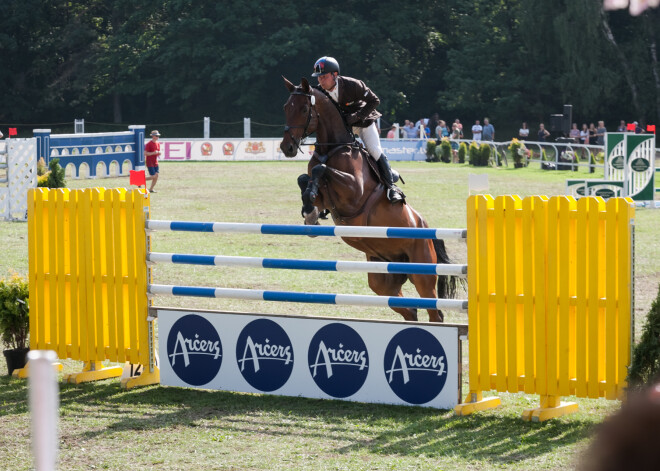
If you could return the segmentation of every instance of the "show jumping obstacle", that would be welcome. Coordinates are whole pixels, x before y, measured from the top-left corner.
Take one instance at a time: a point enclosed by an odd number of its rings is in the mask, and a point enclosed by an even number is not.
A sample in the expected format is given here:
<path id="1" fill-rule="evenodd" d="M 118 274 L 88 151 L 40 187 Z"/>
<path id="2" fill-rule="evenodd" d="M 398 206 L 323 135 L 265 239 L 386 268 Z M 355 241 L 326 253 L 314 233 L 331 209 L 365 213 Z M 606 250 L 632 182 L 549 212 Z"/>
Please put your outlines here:
<path id="1" fill-rule="evenodd" d="M 33 134 L 37 141 L 37 160 L 44 159 L 47 166 L 52 158 L 58 158 L 60 166 L 73 178 L 79 178 L 86 174 L 88 178 L 107 177 L 115 175 L 128 175 L 130 170 L 144 169 L 145 165 L 144 151 L 145 139 L 145 125 L 130 125 L 128 131 L 116 132 L 65 134 L 51 134 L 51 129 L 34 129 Z"/>
<path id="2" fill-rule="evenodd" d="M 540 421 L 575 411 L 578 405 L 561 403 L 561 396 L 622 398 L 626 384 L 626 369 L 630 362 L 632 297 L 632 226 L 635 210 L 630 200 L 612 197 L 606 204 L 601 198 L 541 197 L 520 198 L 477 195 L 467 199 L 467 231 L 457 230 L 456 237 L 466 234 L 468 259 L 469 401 L 456 406 L 456 414 L 463 415 L 498 405 L 500 398 L 483 398 L 483 391 L 494 390 L 540 394 L 542 407 L 524 412 L 524 419 Z M 261 300 L 389 306 L 391 302 L 424 307 L 437 299 L 358 296 L 158 285 L 153 283 L 146 261 L 243 266 L 399 273 L 406 264 L 321 261 L 152 253 L 150 237 L 145 230 L 193 230 L 261 233 L 346 236 L 342 231 L 368 231 L 351 237 L 382 237 L 397 228 L 298 226 L 149 221 L 149 198 L 137 190 L 54 190 L 36 189 L 29 192 L 30 316 L 31 349 L 55 349 L 60 357 L 85 361 L 84 372 L 65 378 L 73 383 L 120 375 L 122 368 L 102 368 L 102 360 L 145 365 L 142 375 L 122 380 L 123 387 L 160 382 L 160 371 L 156 361 L 153 321 L 157 311 L 147 293 L 235 297 Z M 406 229 L 399 237 L 448 237 L 448 233 L 424 229 Z M 432 264 L 410 264 L 405 270 L 433 270 Z M 442 268 L 464 272 L 465 266 Z"/>

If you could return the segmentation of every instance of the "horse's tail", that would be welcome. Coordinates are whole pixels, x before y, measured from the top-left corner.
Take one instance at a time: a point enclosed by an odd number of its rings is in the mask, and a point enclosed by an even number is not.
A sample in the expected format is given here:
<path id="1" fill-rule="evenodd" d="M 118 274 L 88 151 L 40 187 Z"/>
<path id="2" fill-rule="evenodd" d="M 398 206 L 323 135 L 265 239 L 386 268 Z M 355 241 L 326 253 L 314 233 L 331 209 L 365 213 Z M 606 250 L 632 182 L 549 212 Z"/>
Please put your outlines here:
<path id="1" fill-rule="evenodd" d="M 438 275 L 437 290 L 438 298 L 445 299 L 455 298 L 457 294 L 459 286 L 465 289 L 465 281 L 460 277 L 453 275 Z M 447 253 L 444 242 L 443 240 L 434 239 L 433 243 L 437 257 L 437 264 L 447 264 L 452 263 Z"/>

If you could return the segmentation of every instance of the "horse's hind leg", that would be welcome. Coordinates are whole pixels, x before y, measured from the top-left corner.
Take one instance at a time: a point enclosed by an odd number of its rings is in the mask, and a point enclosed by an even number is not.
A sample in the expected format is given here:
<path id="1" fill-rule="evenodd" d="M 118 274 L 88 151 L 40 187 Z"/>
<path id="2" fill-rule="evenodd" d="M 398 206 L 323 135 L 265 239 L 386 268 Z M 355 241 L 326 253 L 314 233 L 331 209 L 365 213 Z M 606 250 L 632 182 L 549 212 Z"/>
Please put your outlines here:
<path id="1" fill-rule="evenodd" d="M 410 280 L 414 285 L 420 297 L 427 298 L 437 298 L 436 284 L 437 276 L 431 275 L 409 275 Z M 444 322 L 444 317 L 442 311 L 433 309 L 428 309 L 429 321 L 432 322 Z"/>
<path id="2" fill-rule="evenodd" d="M 406 275 L 399 274 L 368 273 L 368 280 L 370 288 L 377 294 L 381 296 L 402 296 L 401 288 L 407 279 Z M 404 317 L 403 318 L 408 321 L 418 321 L 417 309 L 401 308 L 390 308 Z M 375 258 L 371 258 L 370 261 L 382 261 L 382 260 Z"/>
<path id="3" fill-rule="evenodd" d="M 418 240 L 413 244 L 412 249 L 408 254 L 410 261 L 414 263 L 440 263 L 434 249 L 434 245 L 427 240 Z M 408 277 L 415 287 L 420 297 L 437 299 L 438 295 L 436 288 L 436 284 L 438 277 L 434 275 L 427 275 L 411 274 Z M 444 322 L 444 317 L 442 311 L 434 309 L 428 309 L 429 322 Z"/>

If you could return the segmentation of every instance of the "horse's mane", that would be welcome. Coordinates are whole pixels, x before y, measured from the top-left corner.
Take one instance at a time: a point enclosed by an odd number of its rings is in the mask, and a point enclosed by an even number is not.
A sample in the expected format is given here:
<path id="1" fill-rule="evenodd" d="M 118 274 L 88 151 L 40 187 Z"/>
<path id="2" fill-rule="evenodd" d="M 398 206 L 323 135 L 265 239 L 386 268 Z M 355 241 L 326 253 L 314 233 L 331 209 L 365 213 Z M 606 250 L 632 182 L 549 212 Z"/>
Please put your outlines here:
<path id="1" fill-rule="evenodd" d="M 322 105 L 324 110 L 331 109 L 333 114 L 331 117 L 333 119 L 337 119 L 342 125 L 342 131 L 340 132 L 345 132 L 350 139 L 354 138 L 353 137 L 353 133 L 347 127 L 343 117 L 338 107 L 324 90 L 310 85 L 310 93 L 316 98 L 317 102 L 317 106 Z M 303 87 L 300 87 L 300 90 L 304 92 Z"/>

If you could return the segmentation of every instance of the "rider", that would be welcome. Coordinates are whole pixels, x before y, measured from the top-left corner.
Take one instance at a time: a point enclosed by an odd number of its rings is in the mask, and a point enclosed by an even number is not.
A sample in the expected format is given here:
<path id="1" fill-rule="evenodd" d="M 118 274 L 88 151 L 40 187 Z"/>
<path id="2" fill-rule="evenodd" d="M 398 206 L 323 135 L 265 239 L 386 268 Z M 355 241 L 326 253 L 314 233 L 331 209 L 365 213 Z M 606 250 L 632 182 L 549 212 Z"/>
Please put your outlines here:
<path id="1" fill-rule="evenodd" d="M 346 122 L 363 141 L 369 154 L 376 160 L 380 174 L 388 189 L 387 196 L 392 203 L 403 202 L 404 198 L 400 192 L 395 186 L 391 168 L 380 144 L 380 139 L 376 124 L 376 120 L 382 115 L 375 110 L 380 103 L 379 99 L 361 80 L 339 75 L 340 70 L 338 62 L 333 57 L 325 56 L 317 60 L 314 66 L 313 77 L 317 77 L 319 84 L 335 102 L 345 118 Z"/>

